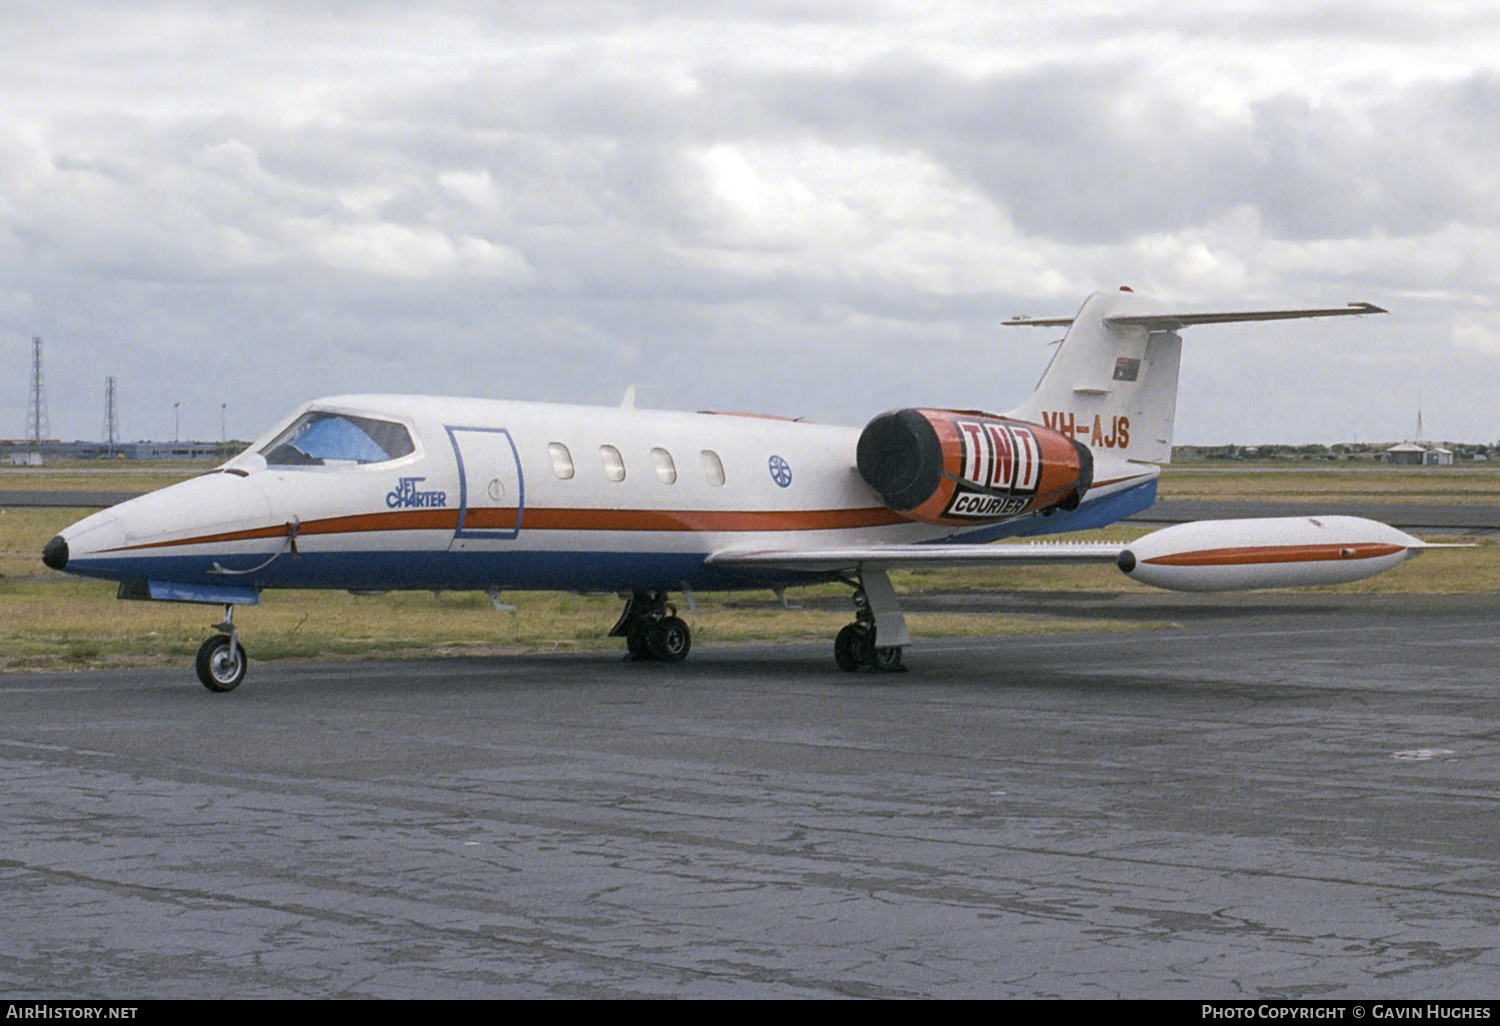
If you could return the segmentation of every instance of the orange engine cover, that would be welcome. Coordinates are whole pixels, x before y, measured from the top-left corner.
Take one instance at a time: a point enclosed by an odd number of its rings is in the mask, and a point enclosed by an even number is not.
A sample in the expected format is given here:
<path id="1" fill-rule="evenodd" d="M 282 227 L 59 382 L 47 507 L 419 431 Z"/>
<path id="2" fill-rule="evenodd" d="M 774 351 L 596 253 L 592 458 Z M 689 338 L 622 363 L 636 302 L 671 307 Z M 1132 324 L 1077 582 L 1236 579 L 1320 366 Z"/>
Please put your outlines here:
<path id="1" fill-rule="evenodd" d="M 937 524 L 958 525 L 999 521 L 1058 507 L 1073 509 L 1092 483 L 1093 459 L 1087 447 L 1045 426 L 979 413 L 909 408 L 877 416 L 864 428 L 857 446 L 857 467 L 862 478 L 891 508 L 916 520 Z"/>

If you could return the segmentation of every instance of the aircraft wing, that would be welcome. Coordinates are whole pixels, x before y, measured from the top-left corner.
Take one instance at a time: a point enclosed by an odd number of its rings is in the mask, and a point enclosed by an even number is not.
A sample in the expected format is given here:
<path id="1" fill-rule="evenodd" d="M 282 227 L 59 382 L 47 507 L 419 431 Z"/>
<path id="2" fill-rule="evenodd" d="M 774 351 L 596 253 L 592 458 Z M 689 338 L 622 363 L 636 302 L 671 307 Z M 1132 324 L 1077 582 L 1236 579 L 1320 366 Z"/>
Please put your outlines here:
<path id="1" fill-rule="evenodd" d="M 723 550 L 708 556 L 707 563 L 722 566 L 824 572 L 899 569 L 897 568 L 1096 563 L 1115 563 L 1127 546 L 1122 543 L 1062 543 L 1001 544 L 933 544 L 878 546 L 853 546 L 810 549 Z"/>
<path id="2" fill-rule="evenodd" d="M 1193 325 L 1380 314 L 1388 311 L 1368 303 L 1352 303 L 1345 307 L 1250 311 L 1126 314 L 1104 317 L 1104 323 L 1111 327 L 1140 326 L 1152 331 L 1173 331 Z M 1073 318 L 1014 318 L 1001 323 L 1005 326 L 1033 326 L 1056 327 L 1072 325 Z"/>

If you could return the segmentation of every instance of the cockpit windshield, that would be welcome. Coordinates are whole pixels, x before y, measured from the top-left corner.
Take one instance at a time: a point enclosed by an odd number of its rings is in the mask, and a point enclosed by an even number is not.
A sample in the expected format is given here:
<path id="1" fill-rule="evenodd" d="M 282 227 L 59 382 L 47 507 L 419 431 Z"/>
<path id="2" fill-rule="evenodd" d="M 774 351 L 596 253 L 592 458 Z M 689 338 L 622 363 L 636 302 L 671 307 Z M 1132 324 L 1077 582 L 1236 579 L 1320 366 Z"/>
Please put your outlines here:
<path id="1" fill-rule="evenodd" d="M 399 423 L 352 415 L 310 410 L 260 450 L 268 466 L 318 466 L 344 464 L 369 464 L 389 461 L 413 453 L 414 447 L 408 428 Z"/>

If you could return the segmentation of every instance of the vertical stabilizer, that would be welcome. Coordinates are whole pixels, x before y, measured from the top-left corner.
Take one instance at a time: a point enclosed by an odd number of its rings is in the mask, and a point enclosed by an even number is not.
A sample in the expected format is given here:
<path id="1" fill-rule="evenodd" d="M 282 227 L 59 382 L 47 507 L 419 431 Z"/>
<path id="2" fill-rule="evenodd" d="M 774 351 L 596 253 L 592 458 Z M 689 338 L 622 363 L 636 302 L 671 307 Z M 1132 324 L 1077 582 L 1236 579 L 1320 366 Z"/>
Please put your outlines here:
<path id="1" fill-rule="evenodd" d="M 1147 323 L 1115 323 L 1114 318 L 1150 322 L 1156 307 L 1150 301 L 1129 291 L 1095 293 L 1087 299 L 1072 322 L 1031 397 L 1008 415 L 1052 428 L 1091 448 L 1096 457 L 1108 454 L 1128 459 L 1158 463 L 1170 462 L 1182 340 L 1174 329 Z"/>
<path id="2" fill-rule="evenodd" d="M 1156 463 L 1170 462 L 1181 347 L 1179 329 L 1196 325 L 1357 316 L 1387 312 L 1369 303 L 1351 303 L 1344 307 L 1240 311 L 1165 312 L 1150 300 L 1124 289 L 1091 295 L 1073 319 L 1011 320 L 1009 326 L 1067 326 L 1067 332 L 1032 396 L 1009 416 L 1048 426 L 1091 448 L 1096 457 L 1109 455 Z"/>

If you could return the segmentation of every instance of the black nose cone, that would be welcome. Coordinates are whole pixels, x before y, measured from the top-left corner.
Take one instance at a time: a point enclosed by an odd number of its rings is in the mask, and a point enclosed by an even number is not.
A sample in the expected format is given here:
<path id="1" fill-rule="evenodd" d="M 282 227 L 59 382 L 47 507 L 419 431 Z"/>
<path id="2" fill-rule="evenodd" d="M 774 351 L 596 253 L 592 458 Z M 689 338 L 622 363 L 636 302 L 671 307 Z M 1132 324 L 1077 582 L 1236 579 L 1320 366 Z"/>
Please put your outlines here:
<path id="1" fill-rule="evenodd" d="M 55 570 L 62 570 L 66 566 L 69 556 L 68 544 L 62 536 L 58 535 L 53 537 L 44 547 L 42 554 L 42 560 L 45 565 Z"/>

